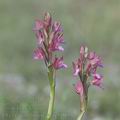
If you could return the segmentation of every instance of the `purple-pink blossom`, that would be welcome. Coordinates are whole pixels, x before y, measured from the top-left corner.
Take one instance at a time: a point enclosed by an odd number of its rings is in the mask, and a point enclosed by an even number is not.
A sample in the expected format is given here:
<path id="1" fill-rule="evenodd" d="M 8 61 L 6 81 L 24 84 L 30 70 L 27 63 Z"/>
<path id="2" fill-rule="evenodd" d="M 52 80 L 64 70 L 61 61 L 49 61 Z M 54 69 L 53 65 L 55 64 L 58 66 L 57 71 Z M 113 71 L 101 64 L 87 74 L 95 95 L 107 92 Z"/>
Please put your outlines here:
<path id="1" fill-rule="evenodd" d="M 63 57 L 59 58 L 54 56 L 53 52 L 58 51 L 64 51 L 64 48 L 62 46 L 64 42 L 62 26 L 61 26 L 60 22 L 55 21 L 55 23 L 52 19 L 49 13 L 47 13 L 49 12 L 45 13 L 44 18 L 43 20 L 38 20 L 38 18 L 35 22 L 35 24 L 33 30 L 35 34 L 37 41 L 37 47 L 35 51 L 34 49 L 34 59 L 40 60 L 44 60 L 47 66 L 54 65 L 52 66 L 56 69 L 65 68 L 68 66 L 63 62 Z"/>
<path id="2" fill-rule="evenodd" d="M 65 68 L 67 68 L 67 66 L 68 65 L 64 64 L 63 57 L 59 58 L 55 57 L 55 59 L 53 63 L 53 67 L 56 69 Z"/>
<path id="3" fill-rule="evenodd" d="M 36 20 L 35 23 L 33 30 L 36 31 L 38 31 L 43 28 L 43 21 L 39 20 Z"/>
<path id="4" fill-rule="evenodd" d="M 44 51 L 42 48 L 36 48 L 38 49 L 34 50 L 33 58 L 37 60 L 43 60 L 44 58 L 44 54 L 45 56 Z"/>
<path id="5" fill-rule="evenodd" d="M 78 61 L 74 62 L 73 63 L 73 75 L 76 76 L 78 75 L 81 70 L 81 66 L 79 64 L 78 66 Z"/>
<path id="6" fill-rule="evenodd" d="M 75 76 L 79 76 L 80 80 L 80 83 L 79 83 L 75 84 L 77 85 L 78 84 L 80 86 L 79 84 L 83 84 L 82 85 L 84 89 L 85 91 L 86 89 L 85 93 L 87 91 L 89 86 L 92 85 L 99 86 L 97 87 L 102 87 L 102 84 L 103 76 L 98 73 L 97 74 L 97 69 L 101 67 L 103 67 L 101 57 L 99 56 L 94 52 L 89 52 L 87 47 L 85 46 L 81 46 L 80 49 L 80 55 L 78 59 L 74 62 L 73 63 L 73 75 Z M 78 93 L 77 90 L 76 92 Z M 76 90 L 76 86 L 75 87 Z"/>
<path id="7" fill-rule="evenodd" d="M 102 84 L 103 76 L 99 74 L 95 73 L 97 74 L 93 74 L 93 80 L 90 82 L 94 85 L 99 87 L 103 87 L 101 86 Z"/>

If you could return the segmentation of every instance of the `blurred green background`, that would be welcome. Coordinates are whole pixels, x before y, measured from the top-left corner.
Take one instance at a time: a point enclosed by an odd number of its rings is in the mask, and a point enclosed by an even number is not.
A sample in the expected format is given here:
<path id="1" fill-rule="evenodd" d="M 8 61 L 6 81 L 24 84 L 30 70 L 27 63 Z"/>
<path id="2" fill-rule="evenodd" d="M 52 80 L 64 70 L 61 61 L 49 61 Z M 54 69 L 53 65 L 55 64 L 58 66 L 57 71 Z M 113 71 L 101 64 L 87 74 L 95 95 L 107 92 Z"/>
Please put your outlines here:
<path id="1" fill-rule="evenodd" d="M 76 80 L 72 75 L 72 68 L 71 61 L 75 60 L 79 53 L 79 45 L 86 44 L 90 50 L 94 50 L 98 54 L 102 56 L 104 65 L 103 73 L 104 77 L 104 90 L 95 87 L 91 87 L 89 93 L 89 105 L 86 120 L 120 120 L 120 76 L 120 0 L 0 0 L 0 120 L 44 120 L 46 113 L 48 104 L 49 94 L 49 88 L 46 71 L 42 61 L 36 61 L 32 59 L 33 50 L 36 46 L 35 36 L 32 30 L 34 24 L 35 18 L 43 18 L 43 13 L 47 11 L 51 13 L 54 19 L 61 22 L 64 30 L 65 46 L 64 44 L 65 52 L 63 53 L 65 61 L 68 65 L 69 69 L 65 70 L 61 70 L 57 72 L 57 81 L 56 94 L 55 109 L 54 120 L 75 120 L 79 112 L 79 98 L 73 90 L 73 84 Z"/>

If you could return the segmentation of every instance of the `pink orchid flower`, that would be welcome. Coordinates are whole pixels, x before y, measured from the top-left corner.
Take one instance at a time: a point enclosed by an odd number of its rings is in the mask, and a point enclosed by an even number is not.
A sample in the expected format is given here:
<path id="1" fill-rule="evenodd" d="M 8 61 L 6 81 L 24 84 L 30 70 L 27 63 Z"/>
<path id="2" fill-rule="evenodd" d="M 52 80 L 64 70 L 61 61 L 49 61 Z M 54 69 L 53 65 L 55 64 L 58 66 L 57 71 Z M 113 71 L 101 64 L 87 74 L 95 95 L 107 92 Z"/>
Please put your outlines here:
<path id="1" fill-rule="evenodd" d="M 54 68 L 56 69 L 67 68 L 67 65 L 63 63 L 63 57 L 59 58 L 55 57 L 55 59 L 53 63 Z"/>
<path id="2" fill-rule="evenodd" d="M 42 48 L 37 48 L 34 52 L 33 58 L 37 60 L 43 60 L 44 58 L 44 54 L 45 56 L 44 51 Z"/>
<path id="3" fill-rule="evenodd" d="M 93 74 L 94 79 L 91 81 L 92 84 L 96 86 L 101 87 L 103 78 L 104 77 L 100 75 L 96 73 L 97 74 Z"/>

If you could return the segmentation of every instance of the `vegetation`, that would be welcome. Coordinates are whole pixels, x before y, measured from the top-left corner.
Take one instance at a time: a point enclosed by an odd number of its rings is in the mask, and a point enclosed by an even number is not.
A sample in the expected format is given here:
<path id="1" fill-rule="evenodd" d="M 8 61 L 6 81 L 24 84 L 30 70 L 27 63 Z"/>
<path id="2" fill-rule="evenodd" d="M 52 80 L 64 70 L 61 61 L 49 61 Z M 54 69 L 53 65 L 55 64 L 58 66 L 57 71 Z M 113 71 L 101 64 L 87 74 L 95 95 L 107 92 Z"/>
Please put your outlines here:
<path id="1" fill-rule="evenodd" d="M 65 44 L 64 47 L 65 49 L 64 56 L 65 63 L 69 63 L 68 64 L 69 69 L 57 73 L 58 79 L 57 78 L 55 109 L 54 120 L 72 120 L 76 118 L 79 113 L 79 105 L 78 107 L 79 100 L 78 96 L 74 93 L 73 89 L 73 85 L 76 81 L 72 77 L 72 66 L 71 61 L 78 57 L 79 46 L 85 44 L 92 50 L 92 49 L 96 51 L 103 59 L 104 66 L 104 90 L 99 89 L 95 87 L 90 89 L 89 106 L 89 112 L 86 117 L 87 117 L 91 120 L 119 120 L 120 116 L 119 112 L 120 110 L 120 101 L 119 103 L 120 95 L 119 91 L 120 83 L 119 77 L 120 69 L 120 57 L 119 53 L 120 49 L 120 13 L 119 15 L 120 7 L 120 0 L 63 0 L 19 0 L 21 1 L 13 0 L 0 0 L 0 120 L 44 120 L 45 114 L 47 110 L 48 103 L 49 87 L 47 78 L 47 74 L 44 69 L 43 62 L 33 60 L 32 56 L 35 45 L 35 36 L 32 30 L 34 22 L 36 18 L 42 18 L 44 12 L 49 11 L 52 15 L 55 20 L 59 20 L 62 24 L 64 31 Z"/>

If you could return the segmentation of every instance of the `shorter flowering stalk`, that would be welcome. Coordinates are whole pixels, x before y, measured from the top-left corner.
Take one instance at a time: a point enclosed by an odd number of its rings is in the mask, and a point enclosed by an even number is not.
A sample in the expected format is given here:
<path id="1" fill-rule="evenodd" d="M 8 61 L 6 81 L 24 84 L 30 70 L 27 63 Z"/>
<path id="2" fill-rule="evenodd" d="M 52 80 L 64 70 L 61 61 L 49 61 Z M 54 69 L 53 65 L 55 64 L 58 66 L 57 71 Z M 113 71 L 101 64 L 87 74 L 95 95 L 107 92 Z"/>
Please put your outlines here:
<path id="1" fill-rule="evenodd" d="M 83 116 L 85 112 L 86 111 L 81 111 L 81 113 L 78 117 L 77 120 L 82 120 Z"/>
<path id="2" fill-rule="evenodd" d="M 78 120 L 82 120 L 83 117 L 87 109 L 87 104 L 88 100 L 87 99 L 87 95 L 80 98 L 80 114 L 77 119 Z"/>
<path id="3" fill-rule="evenodd" d="M 88 96 L 88 90 L 91 85 L 94 85 L 99 87 L 102 88 L 102 84 L 103 76 L 97 73 L 97 68 L 102 67 L 103 67 L 101 60 L 102 59 L 98 56 L 97 56 L 95 52 L 89 52 L 87 47 L 81 46 L 80 49 L 80 56 L 77 61 L 73 62 L 73 75 L 75 76 L 79 76 L 80 80 L 78 81 L 77 82 L 74 86 L 75 91 L 80 97 L 80 114 L 77 119 L 78 120 L 82 120 L 82 119 L 84 115 L 87 110 Z M 92 80 L 88 79 L 92 77 Z"/>
<path id="4" fill-rule="evenodd" d="M 46 118 L 46 120 L 51 120 L 52 118 L 53 111 L 54 107 L 55 95 L 55 82 L 56 70 L 58 70 L 62 68 L 67 68 L 67 66 L 68 65 L 64 64 L 63 57 L 58 58 L 56 55 L 54 57 L 54 52 L 59 51 L 64 51 L 62 44 L 64 43 L 63 32 L 61 25 L 59 22 L 53 22 L 51 17 L 49 13 L 45 13 L 44 19 L 42 20 L 36 20 L 35 23 L 34 29 L 33 29 L 35 33 L 37 40 L 37 47 L 34 51 L 34 56 L 33 54 L 34 59 L 39 60 L 43 60 L 45 64 L 48 71 L 48 76 L 50 88 L 50 98 L 49 102 L 48 111 Z"/>

